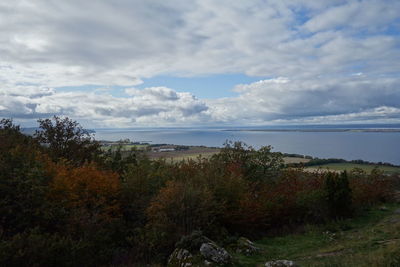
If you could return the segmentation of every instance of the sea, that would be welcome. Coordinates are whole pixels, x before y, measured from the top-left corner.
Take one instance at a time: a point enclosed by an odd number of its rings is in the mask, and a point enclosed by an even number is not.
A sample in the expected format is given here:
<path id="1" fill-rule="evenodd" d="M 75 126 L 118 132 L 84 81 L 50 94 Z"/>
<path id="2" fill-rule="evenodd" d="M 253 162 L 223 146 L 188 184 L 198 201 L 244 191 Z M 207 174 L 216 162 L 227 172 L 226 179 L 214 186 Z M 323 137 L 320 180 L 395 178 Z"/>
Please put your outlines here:
<path id="1" fill-rule="evenodd" d="M 95 129 L 95 138 L 99 140 L 116 141 L 127 138 L 134 142 L 138 142 L 154 144 L 168 144 L 215 147 L 222 147 L 226 141 L 241 141 L 257 149 L 263 146 L 271 145 L 275 151 L 305 155 L 322 158 L 340 158 L 348 160 L 363 160 L 373 162 L 383 162 L 400 165 L 400 125 L 366 125 L 320 125 L 244 127 L 172 128 L 161 128 Z"/>

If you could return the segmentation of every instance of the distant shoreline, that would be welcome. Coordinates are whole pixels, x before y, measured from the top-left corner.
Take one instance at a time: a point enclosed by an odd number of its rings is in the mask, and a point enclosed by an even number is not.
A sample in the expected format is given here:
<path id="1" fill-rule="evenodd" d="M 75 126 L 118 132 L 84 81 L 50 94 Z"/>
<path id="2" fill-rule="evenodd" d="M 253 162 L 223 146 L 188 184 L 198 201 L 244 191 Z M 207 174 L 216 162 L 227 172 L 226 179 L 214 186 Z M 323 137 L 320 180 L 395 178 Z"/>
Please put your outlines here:
<path id="1" fill-rule="evenodd" d="M 236 132 L 234 131 L 243 132 L 247 132 L 245 131 L 254 132 L 368 132 L 375 133 L 373 132 L 380 133 L 396 133 L 396 132 L 400 133 L 400 129 L 226 129 L 221 131 L 231 131 Z"/>

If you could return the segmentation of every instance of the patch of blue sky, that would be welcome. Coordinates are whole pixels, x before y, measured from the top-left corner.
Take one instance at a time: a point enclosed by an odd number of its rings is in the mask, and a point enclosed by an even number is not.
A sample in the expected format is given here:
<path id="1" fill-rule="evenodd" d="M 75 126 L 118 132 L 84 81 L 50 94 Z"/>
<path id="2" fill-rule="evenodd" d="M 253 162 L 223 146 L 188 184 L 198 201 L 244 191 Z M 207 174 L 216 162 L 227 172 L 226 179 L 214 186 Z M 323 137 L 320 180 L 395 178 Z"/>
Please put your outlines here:
<path id="1" fill-rule="evenodd" d="M 287 40 L 290 41 L 297 39 L 305 39 L 310 37 L 315 34 L 306 30 L 302 29 L 303 25 L 311 18 L 310 14 L 310 10 L 303 6 L 296 6 L 291 9 L 293 13 L 293 20 L 289 23 L 286 25 L 292 32 L 291 38 Z"/>
<path id="2" fill-rule="evenodd" d="M 143 84 L 134 87 L 141 89 L 149 87 L 159 87 L 164 86 L 175 90 L 178 92 L 189 92 L 199 98 L 212 99 L 226 97 L 232 97 L 238 94 L 232 90 L 237 84 L 249 84 L 260 80 L 267 79 L 267 77 L 253 77 L 242 74 L 217 74 L 213 75 L 192 77 L 180 77 L 164 75 L 166 76 L 157 76 L 143 80 Z"/>
<path id="3" fill-rule="evenodd" d="M 291 9 L 293 13 L 295 21 L 292 26 L 296 27 L 297 26 L 302 25 L 305 23 L 311 18 L 310 11 L 309 9 L 303 6 L 298 6 Z"/>
<path id="4" fill-rule="evenodd" d="M 391 23 L 387 25 L 382 33 L 387 35 L 396 36 L 400 36 L 400 18 L 397 18 L 396 20 Z"/>

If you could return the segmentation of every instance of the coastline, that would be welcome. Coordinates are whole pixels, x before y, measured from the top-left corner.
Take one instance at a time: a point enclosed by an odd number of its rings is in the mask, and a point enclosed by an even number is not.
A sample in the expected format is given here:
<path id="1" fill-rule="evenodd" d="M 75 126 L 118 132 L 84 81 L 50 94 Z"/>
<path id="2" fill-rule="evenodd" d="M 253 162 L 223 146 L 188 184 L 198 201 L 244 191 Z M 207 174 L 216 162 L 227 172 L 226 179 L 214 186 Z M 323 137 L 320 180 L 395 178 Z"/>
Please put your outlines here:
<path id="1" fill-rule="evenodd" d="M 220 131 L 241 132 L 334 132 L 359 132 L 386 133 L 400 133 L 400 129 L 225 129 Z"/>

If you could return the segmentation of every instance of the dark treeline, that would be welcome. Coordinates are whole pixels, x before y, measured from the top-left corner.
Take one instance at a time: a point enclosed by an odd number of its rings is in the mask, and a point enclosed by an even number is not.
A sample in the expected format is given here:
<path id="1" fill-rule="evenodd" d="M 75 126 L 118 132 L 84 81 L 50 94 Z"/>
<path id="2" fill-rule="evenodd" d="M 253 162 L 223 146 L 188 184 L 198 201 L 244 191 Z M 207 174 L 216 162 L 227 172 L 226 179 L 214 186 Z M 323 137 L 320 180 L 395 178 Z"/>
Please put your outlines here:
<path id="1" fill-rule="evenodd" d="M 386 166 L 397 167 L 397 165 L 385 162 L 372 162 L 359 159 L 357 160 L 347 160 L 339 158 L 333 158 L 323 159 L 316 157 L 302 155 L 298 154 L 288 153 L 284 153 L 283 156 L 288 157 L 295 157 L 309 159 L 309 161 L 308 162 L 300 163 L 291 163 L 290 165 L 295 167 L 302 166 L 314 166 L 333 163 L 347 163 L 360 164 L 373 165 Z"/>
<path id="2" fill-rule="evenodd" d="M 363 164 L 370 165 L 389 166 L 393 167 L 398 166 L 390 163 L 384 162 L 375 162 L 377 163 L 361 160 L 362 159 L 354 160 L 348 160 L 333 158 L 323 159 L 317 158 L 313 158 L 308 162 L 304 163 L 304 166 L 313 166 L 326 164 L 333 163 L 344 163 Z"/>
<path id="3" fill-rule="evenodd" d="M 320 223 L 352 216 L 367 207 L 390 199 L 393 177 L 386 176 L 377 170 L 368 175 L 360 170 L 340 174 L 317 172 L 307 172 L 300 168 L 285 168 L 281 153 L 271 152 L 270 145 L 257 150 L 238 142 L 228 142 L 220 152 L 209 159 L 188 160 L 177 163 L 148 159 L 141 151 L 133 151 L 127 156 L 122 156 L 120 151 L 102 152 L 98 143 L 77 123 L 68 119 L 54 118 L 39 121 L 40 129 L 31 137 L 21 133 L 19 127 L 6 118 L 0 122 L 0 266 L 140 266 L 150 263 L 166 264 L 167 257 L 182 238 L 198 230 L 217 242 L 224 243 L 236 236 L 256 237 L 308 223 Z"/>

